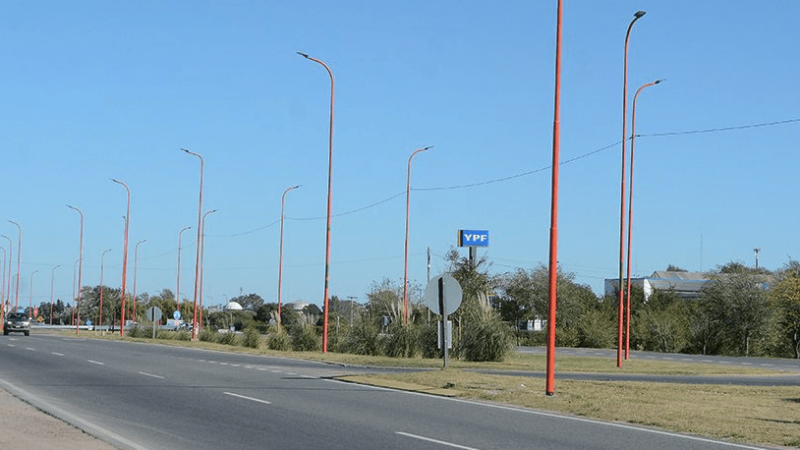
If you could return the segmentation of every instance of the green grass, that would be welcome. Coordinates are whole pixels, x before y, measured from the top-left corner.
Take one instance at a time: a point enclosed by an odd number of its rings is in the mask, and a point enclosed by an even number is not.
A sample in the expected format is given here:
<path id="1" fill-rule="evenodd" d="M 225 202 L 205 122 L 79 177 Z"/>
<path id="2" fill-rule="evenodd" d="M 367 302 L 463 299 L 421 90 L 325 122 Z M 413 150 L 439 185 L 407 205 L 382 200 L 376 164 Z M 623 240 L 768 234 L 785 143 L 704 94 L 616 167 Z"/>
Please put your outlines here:
<path id="1" fill-rule="evenodd" d="M 721 385 L 690 385 L 667 383 L 556 380 L 556 396 L 546 397 L 544 379 L 516 376 L 503 376 L 482 374 L 460 370 L 441 370 L 399 374 L 368 375 L 341 378 L 346 381 L 392 387 L 395 382 L 403 383 L 406 390 L 415 385 L 422 391 L 430 392 L 434 389 L 449 391 L 461 398 L 515 405 L 603 420 L 655 427 L 672 431 L 743 443 L 777 446 L 798 447 L 800 443 L 800 392 L 797 387 L 756 387 Z"/>

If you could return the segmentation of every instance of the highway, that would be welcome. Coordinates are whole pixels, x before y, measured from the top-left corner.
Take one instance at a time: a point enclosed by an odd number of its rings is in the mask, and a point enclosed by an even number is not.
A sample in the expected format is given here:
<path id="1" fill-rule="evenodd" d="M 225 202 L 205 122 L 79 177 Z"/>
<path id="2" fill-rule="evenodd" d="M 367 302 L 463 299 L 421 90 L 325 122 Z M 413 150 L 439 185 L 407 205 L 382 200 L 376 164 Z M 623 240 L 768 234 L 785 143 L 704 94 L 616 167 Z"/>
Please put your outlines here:
<path id="1" fill-rule="evenodd" d="M 236 354 L 149 344 L 61 337 L 36 333 L 29 337 L 11 335 L 0 339 L 0 386 L 44 410 L 120 448 L 140 450 L 201 449 L 235 448 L 240 449 L 439 449 L 580 449 L 617 450 L 646 448 L 652 450 L 681 449 L 691 450 L 754 449 L 759 447 L 733 444 L 624 425 L 600 422 L 527 409 L 426 395 L 338 382 L 330 377 L 376 370 L 338 366 L 290 359 Z"/>

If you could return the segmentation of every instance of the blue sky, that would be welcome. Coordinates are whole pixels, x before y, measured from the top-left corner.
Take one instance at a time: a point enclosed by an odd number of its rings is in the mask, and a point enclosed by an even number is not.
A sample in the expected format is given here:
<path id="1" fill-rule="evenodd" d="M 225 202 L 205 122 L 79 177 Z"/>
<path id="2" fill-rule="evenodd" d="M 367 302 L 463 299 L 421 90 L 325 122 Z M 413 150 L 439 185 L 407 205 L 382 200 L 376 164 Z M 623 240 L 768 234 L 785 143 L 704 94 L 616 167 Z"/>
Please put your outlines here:
<path id="1" fill-rule="evenodd" d="M 183 236 L 181 295 L 192 299 L 200 163 L 179 148 L 204 155 L 204 211 L 219 209 L 206 220 L 205 305 L 220 304 L 241 293 L 257 293 L 270 302 L 277 297 L 280 197 L 287 186 L 303 185 L 287 195 L 284 252 L 283 300 L 323 304 L 329 81 L 324 68 L 295 54 L 299 50 L 328 63 L 336 78 L 333 173 L 333 207 L 330 294 L 364 301 L 372 283 L 385 278 L 402 281 L 407 157 L 417 148 L 435 146 L 413 158 L 409 271 L 412 282 L 426 284 L 426 248 L 431 247 L 433 275 L 445 269 L 444 253 L 455 244 L 457 229 L 489 229 L 492 245 L 484 251 L 495 273 L 539 266 L 548 256 L 556 1 L 230 1 L 5 1 L 0 2 L 0 60 L 3 64 L 0 104 L 0 232 L 12 238 L 17 253 L 17 229 L 4 219 L 18 221 L 23 229 L 20 303 L 49 301 L 52 269 L 55 265 L 55 297 L 70 299 L 74 264 L 78 257 L 79 217 L 67 204 L 81 208 L 85 215 L 83 285 L 99 285 L 101 253 L 106 249 L 104 283 L 120 286 L 126 192 L 110 178 L 126 181 L 132 193 L 128 285 L 132 291 L 135 244 L 140 241 L 136 293 L 175 289 L 179 230 L 192 226 Z M 559 259 L 562 267 L 600 294 L 604 279 L 617 276 L 619 252 L 619 195 L 623 49 L 625 30 L 637 9 L 648 12 L 633 28 L 629 51 L 629 102 L 639 85 L 665 77 L 667 81 L 642 93 L 638 102 L 632 272 L 643 276 L 672 264 L 691 270 L 707 270 L 730 261 L 754 264 L 753 247 L 761 247 L 760 265 L 774 270 L 800 254 L 796 232 L 800 219 L 795 203 L 800 127 L 800 68 L 797 61 L 799 2 L 787 0 L 761 2 L 664 0 L 598 2 L 566 0 L 564 5 Z"/>

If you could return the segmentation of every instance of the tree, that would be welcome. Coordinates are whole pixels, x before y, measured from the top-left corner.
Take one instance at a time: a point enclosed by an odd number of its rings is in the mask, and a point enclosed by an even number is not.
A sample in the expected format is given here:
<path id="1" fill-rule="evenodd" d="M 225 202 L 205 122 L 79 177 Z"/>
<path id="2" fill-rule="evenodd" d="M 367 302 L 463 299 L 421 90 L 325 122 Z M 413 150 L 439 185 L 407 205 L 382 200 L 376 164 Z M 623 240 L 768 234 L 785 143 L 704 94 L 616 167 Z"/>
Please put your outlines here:
<path id="1" fill-rule="evenodd" d="M 786 271 L 787 276 L 783 276 L 770 291 L 769 296 L 771 305 L 775 311 L 778 326 L 779 342 L 791 345 L 792 352 L 795 358 L 800 359 L 800 277 L 795 270 Z"/>
<path id="2" fill-rule="evenodd" d="M 659 351 L 667 353 L 679 353 L 688 345 L 690 337 L 689 323 L 687 309 L 682 299 L 672 290 L 655 290 L 638 315 L 637 325 L 638 333 L 643 349 L 650 351 Z"/>
<path id="3" fill-rule="evenodd" d="M 673 272 L 686 272 L 688 271 L 675 265 L 669 264 L 666 269 L 666 271 Z"/>
<path id="4" fill-rule="evenodd" d="M 712 338 L 723 352 L 731 354 L 749 356 L 753 339 L 760 339 L 767 332 L 766 327 L 771 311 L 768 306 L 763 277 L 744 271 L 728 272 L 714 276 L 715 282 L 706 286 L 701 293 L 701 301 L 711 325 Z"/>

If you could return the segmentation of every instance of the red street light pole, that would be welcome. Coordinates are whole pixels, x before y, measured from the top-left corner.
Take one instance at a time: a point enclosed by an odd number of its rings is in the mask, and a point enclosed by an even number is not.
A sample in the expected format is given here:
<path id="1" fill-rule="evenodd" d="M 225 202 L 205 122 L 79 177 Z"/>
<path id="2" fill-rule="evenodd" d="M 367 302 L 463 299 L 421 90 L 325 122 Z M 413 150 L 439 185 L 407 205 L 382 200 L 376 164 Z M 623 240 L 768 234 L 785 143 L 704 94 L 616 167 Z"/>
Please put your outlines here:
<path id="1" fill-rule="evenodd" d="M 629 193 L 628 210 L 628 225 L 627 248 L 627 253 L 626 310 L 625 354 L 625 361 L 629 360 L 630 350 L 630 331 L 631 311 L 630 307 L 631 289 L 631 253 L 632 231 L 633 190 L 634 153 L 635 151 L 635 134 L 636 106 L 638 95 L 646 88 L 658 84 L 664 80 L 658 80 L 642 85 L 636 92 L 634 96 L 632 114 L 631 142 L 630 163 Z"/>
<path id="2" fill-rule="evenodd" d="M 127 272 L 128 240 L 130 216 L 130 188 L 123 182 L 118 180 L 112 179 L 112 181 L 123 186 L 127 193 L 127 211 L 125 218 L 124 240 L 122 277 L 121 298 L 120 336 L 124 336 L 125 314 L 126 281 Z"/>
<path id="3" fill-rule="evenodd" d="M 199 199 L 198 215 L 196 253 L 195 281 L 194 286 L 194 305 L 192 327 L 192 340 L 196 339 L 198 325 L 197 324 L 197 307 L 198 287 L 200 276 L 201 241 L 202 227 L 202 210 L 203 188 L 203 181 L 204 161 L 201 155 L 190 151 L 186 149 L 181 149 L 186 153 L 197 157 L 200 161 L 200 176 Z"/>
<path id="4" fill-rule="evenodd" d="M 202 229 L 201 247 L 200 270 L 200 283 L 199 292 L 200 302 L 199 321 L 200 327 L 202 327 L 203 313 L 203 285 L 204 267 L 203 263 L 204 257 L 204 245 L 205 233 L 204 229 L 206 216 L 219 210 L 215 209 L 205 213 L 202 218 Z"/>
<path id="5" fill-rule="evenodd" d="M 620 224 L 620 246 L 618 294 L 619 303 L 618 310 L 618 332 L 617 367 L 622 367 L 623 328 L 624 310 L 623 285 L 623 267 L 625 252 L 624 232 L 625 222 L 625 170 L 626 149 L 627 96 L 627 65 L 628 45 L 631 29 L 635 22 L 646 14 L 644 11 L 639 11 L 634 14 L 634 18 L 630 23 L 626 35 L 624 47 L 624 66 L 623 99 L 622 154 L 621 195 Z"/>
<path id="6" fill-rule="evenodd" d="M 67 205 L 69 208 L 74 210 L 79 213 L 80 217 L 80 235 L 79 258 L 78 281 L 78 295 L 77 299 L 78 309 L 78 319 L 76 325 L 76 336 L 79 332 L 80 314 L 81 291 L 82 281 L 82 257 L 83 241 L 84 219 L 83 212 L 79 209 L 70 205 Z"/>
<path id="7" fill-rule="evenodd" d="M 51 279 L 51 286 L 50 307 L 51 305 L 50 312 L 50 325 L 52 325 L 53 315 L 53 309 L 54 287 L 54 279 L 55 269 L 57 269 L 61 265 L 57 265 L 52 268 Z"/>
<path id="8" fill-rule="evenodd" d="M 180 282 L 181 260 L 181 236 L 184 231 L 191 229 L 191 227 L 187 226 L 180 230 L 179 234 L 178 247 L 177 275 L 176 302 L 176 310 L 180 312 Z"/>
<path id="9" fill-rule="evenodd" d="M 6 285 L 5 278 L 5 269 L 7 262 L 6 257 L 8 256 L 5 248 L 2 248 L 3 252 L 3 260 L 2 275 L 3 273 L 2 285 L 0 285 L 0 290 L 2 290 L 2 295 L 0 295 L 0 330 L 4 325 L 4 320 L 5 298 L 5 283 Z"/>
<path id="10" fill-rule="evenodd" d="M 136 288 L 137 282 L 138 260 L 138 248 L 140 244 L 147 242 L 146 238 L 145 240 L 139 241 L 135 246 L 135 258 L 134 271 L 133 294 L 133 319 L 135 322 L 137 318 L 136 303 Z"/>
<path id="11" fill-rule="evenodd" d="M 13 257 L 13 241 L 8 236 L 4 235 L 0 235 L 7 240 L 8 240 L 9 244 L 8 269 L 7 268 L 8 274 L 7 282 L 6 297 L 5 302 L 10 305 L 9 300 L 11 288 L 12 273 L 11 268 Z M 2 309 L 1 307 L 0 310 L 5 311 L 5 305 L 2 305 Z M 0 316 L 0 320 L 4 318 Z M 1 322 L 4 323 L 4 320 Z"/>
<path id="12" fill-rule="evenodd" d="M 103 282 L 104 268 L 104 257 L 106 253 L 111 251 L 111 249 L 106 249 L 101 255 L 101 265 L 100 288 L 100 306 L 99 325 L 102 326 L 103 322 L 103 308 L 104 286 Z"/>
<path id="13" fill-rule="evenodd" d="M 428 146 L 414 151 L 410 156 L 408 160 L 407 174 L 406 211 L 405 243 L 404 258 L 404 275 L 403 294 L 404 316 L 404 325 L 408 325 L 408 254 L 409 232 L 409 221 L 410 199 L 410 187 L 411 165 L 412 158 L 418 153 L 432 148 L 432 146 Z"/>
<path id="14" fill-rule="evenodd" d="M 555 348 L 557 297 L 557 238 L 558 234 L 557 229 L 558 196 L 560 137 L 560 95 L 562 24 L 562 1 L 558 0 L 557 9 L 557 25 L 556 48 L 555 81 L 554 117 L 553 128 L 553 152 L 551 198 L 551 218 L 549 264 L 549 293 L 547 330 L 546 395 L 551 396 L 555 394 L 554 380 L 555 362 Z"/>
<path id="15" fill-rule="evenodd" d="M 32 302 L 33 280 L 33 275 L 39 271 L 40 270 L 35 270 L 31 273 L 30 277 L 30 281 L 29 302 L 29 317 L 34 318 L 34 311 L 32 306 Z"/>
<path id="16" fill-rule="evenodd" d="M 17 276 L 16 288 L 15 297 L 15 310 L 18 309 L 19 288 L 20 282 L 21 253 L 21 243 L 22 235 L 21 226 L 17 223 L 13 221 L 9 220 L 7 221 L 15 225 L 18 229 L 19 234 L 18 241 Z"/>
<path id="17" fill-rule="evenodd" d="M 322 352 L 327 354 L 328 321 L 329 311 L 329 273 L 330 251 L 331 214 L 332 204 L 332 167 L 333 145 L 334 102 L 334 78 L 331 70 L 325 63 L 304 53 L 297 52 L 300 56 L 317 63 L 323 66 L 329 74 L 331 84 L 330 107 L 329 136 L 329 157 L 328 180 L 327 211 L 326 240 L 325 269 L 324 292 L 324 314 Z"/>
<path id="18" fill-rule="evenodd" d="M 283 250 L 284 219 L 285 201 L 286 194 L 291 190 L 299 188 L 301 185 L 297 185 L 287 188 L 283 193 L 281 199 L 281 207 L 280 230 L 279 260 L 278 294 L 278 327 L 280 328 L 281 324 L 282 286 L 282 272 Z"/>

